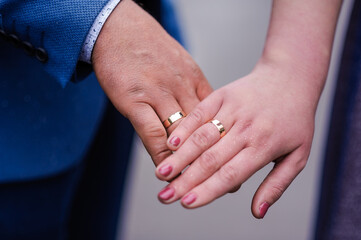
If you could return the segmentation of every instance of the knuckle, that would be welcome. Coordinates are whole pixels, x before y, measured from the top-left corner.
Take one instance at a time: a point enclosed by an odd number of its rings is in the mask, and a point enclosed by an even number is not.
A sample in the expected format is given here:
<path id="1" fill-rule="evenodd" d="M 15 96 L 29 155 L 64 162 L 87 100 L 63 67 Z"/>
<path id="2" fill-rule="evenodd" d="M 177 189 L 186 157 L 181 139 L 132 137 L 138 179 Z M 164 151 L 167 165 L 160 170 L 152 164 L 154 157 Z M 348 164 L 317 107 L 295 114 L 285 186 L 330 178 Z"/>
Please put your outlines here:
<path id="1" fill-rule="evenodd" d="M 162 138 L 166 139 L 167 138 L 167 134 L 165 129 L 163 128 L 165 127 L 160 126 L 156 125 L 158 126 L 150 126 L 146 129 L 145 136 L 143 137 L 150 138 Z"/>
<path id="2" fill-rule="evenodd" d="M 215 172 L 218 168 L 218 164 L 217 159 L 213 153 L 209 151 L 205 152 L 200 156 L 199 161 L 200 168 L 205 172 Z"/>
<path id="3" fill-rule="evenodd" d="M 272 184 L 271 187 L 271 191 L 270 189 L 272 196 L 273 200 L 275 201 L 279 199 L 282 195 L 284 193 L 285 189 L 281 184 L 279 184 L 275 183 L 277 184 Z"/>
<path id="4" fill-rule="evenodd" d="M 246 134 L 252 129 L 253 121 L 254 120 L 237 120 L 234 125 L 234 130 L 233 130 L 236 136 L 240 137 L 245 135 Z M 243 140 L 244 140 L 244 138 L 240 138 Z"/>
<path id="5" fill-rule="evenodd" d="M 204 115 L 203 111 L 201 109 L 197 108 L 195 109 L 190 113 L 188 117 L 194 121 L 196 123 L 201 124 L 203 123 Z"/>
<path id="6" fill-rule="evenodd" d="M 267 119 L 263 119 L 260 121 L 255 122 L 250 130 L 251 135 L 253 136 L 251 141 L 252 145 L 258 147 L 262 147 L 264 152 L 268 149 L 264 147 L 266 146 L 270 146 L 269 144 L 271 140 L 274 135 L 275 124 L 271 121 Z"/>
<path id="7" fill-rule="evenodd" d="M 297 172 L 301 172 L 305 167 L 307 163 L 307 159 L 303 158 L 295 162 L 295 167 Z"/>
<path id="8" fill-rule="evenodd" d="M 219 175 L 220 173 L 220 178 L 227 184 L 231 186 L 233 186 L 236 184 L 238 177 L 238 172 L 236 168 L 232 165 L 230 164 L 228 164 L 224 166 L 220 169 Z"/>
<path id="9" fill-rule="evenodd" d="M 261 139 L 268 140 L 274 132 L 274 124 L 271 122 L 267 120 L 264 120 L 260 126 L 260 131 L 258 131 L 258 135 L 257 136 Z"/>
<path id="10" fill-rule="evenodd" d="M 133 98 L 137 99 L 141 99 L 145 98 L 146 94 L 147 94 L 146 91 L 147 88 L 144 83 L 137 81 L 129 81 L 128 85 L 126 89 L 126 91 L 127 95 Z"/>
<path id="11" fill-rule="evenodd" d="M 257 120 L 255 123 L 260 130 L 266 134 L 274 132 L 275 124 L 274 120 L 269 118 L 270 117 L 264 117 L 264 118 Z"/>
<path id="12" fill-rule="evenodd" d="M 269 132 L 273 132 L 274 131 L 275 123 L 274 121 L 270 120 L 266 120 L 265 122 L 264 120 L 262 124 L 263 128 L 262 130 Z"/>
<path id="13" fill-rule="evenodd" d="M 201 77 L 203 74 L 199 66 L 194 62 L 192 62 L 190 68 L 191 66 L 191 70 L 193 75 L 196 79 Z"/>
<path id="14" fill-rule="evenodd" d="M 141 126 L 142 124 L 142 119 L 139 113 L 149 105 L 145 103 L 136 102 L 130 101 L 132 102 L 126 101 L 122 101 L 120 107 L 120 111 L 124 116 L 130 120 L 133 126 Z M 153 125 L 153 123 L 150 124 Z"/>
<path id="15" fill-rule="evenodd" d="M 238 185 L 234 187 L 228 192 L 230 193 L 234 193 L 238 191 L 241 187 L 241 185 Z"/>
<path id="16" fill-rule="evenodd" d="M 208 133 L 201 131 L 199 131 L 194 133 L 192 139 L 192 143 L 196 146 L 202 149 L 204 149 L 208 146 L 210 141 L 209 138 Z"/>
<path id="17" fill-rule="evenodd" d="M 154 163 L 157 165 L 169 156 L 170 152 L 168 149 L 160 148 L 156 148 L 158 149 L 152 149 L 154 150 L 150 152 L 151 157 Z"/>
<path id="18" fill-rule="evenodd" d="M 184 78 L 185 78 L 183 73 L 178 72 L 174 74 L 174 81 L 178 84 L 180 85 L 178 86 L 182 86 L 185 81 Z"/>
<path id="19" fill-rule="evenodd" d="M 173 93 L 171 88 L 167 85 L 164 85 L 162 84 L 158 86 L 158 91 L 155 92 L 155 96 L 158 98 L 173 98 Z"/>
<path id="20" fill-rule="evenodd" d="M 141 48 L 134 50 L 133 53 L 136 58 L 140 60 L 142 64 L 146 65 L 154 63 L 156 57 L 154 53 L 148 49 L 142 48 Z"/>

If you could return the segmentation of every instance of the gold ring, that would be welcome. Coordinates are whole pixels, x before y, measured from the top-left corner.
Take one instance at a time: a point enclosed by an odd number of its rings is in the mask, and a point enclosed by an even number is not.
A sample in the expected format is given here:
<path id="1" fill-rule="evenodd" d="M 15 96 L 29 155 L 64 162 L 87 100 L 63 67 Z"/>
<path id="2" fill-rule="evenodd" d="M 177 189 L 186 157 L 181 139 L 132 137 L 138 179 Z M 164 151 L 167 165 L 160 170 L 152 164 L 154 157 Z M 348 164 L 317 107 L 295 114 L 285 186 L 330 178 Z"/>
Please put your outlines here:
<path id="1" fill-rule="evenodd" d="M 221 138 L 225 136 L 226 132 L 224 127 L 220 121 L 215 119 L 211 120 L 209 122 L 215 125 L 217 128 L 220 134 L 220 136 Z"/>
<path id="2" fill-rule="evenodd" d="M 169 116 L 167 120 L 163 121 L 163 124 L 165 128 L 168 128 L 169 127 L 175 122 L 186 116 L 186 115 L 183 111 L 179 111 L 173 114 L 170 117 Z"/>

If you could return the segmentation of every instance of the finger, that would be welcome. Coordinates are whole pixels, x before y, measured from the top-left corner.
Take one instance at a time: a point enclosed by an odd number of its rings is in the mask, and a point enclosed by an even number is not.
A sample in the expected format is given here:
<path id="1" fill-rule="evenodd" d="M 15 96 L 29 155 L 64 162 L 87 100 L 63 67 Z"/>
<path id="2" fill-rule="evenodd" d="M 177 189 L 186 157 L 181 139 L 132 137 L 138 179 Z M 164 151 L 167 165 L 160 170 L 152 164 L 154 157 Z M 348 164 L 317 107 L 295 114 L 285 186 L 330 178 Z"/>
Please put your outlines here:
<path id="1" fill-rule="evenodd" d="M 166 120 L 162 121 L 162 123 L 167 132 L 168 137 L 172 132 L 178 125 L 186 116 L 187 115 L 185 111 L 178 111 L 169 116 Z"/>
<path id="2" fill-rule="evenodd" d="M 200 81 L 196 90 L 198 96 L 201 101 L 204 99 L 213 92 L 213 89 L 210 84 L 205 77 L 203 73 L 202 72 L 202 76 L 201 81 Z"/>
<path id="3" fill-rule="evenodd" d="M 190 137 L 186 139 L 183 145 L 171 156 L 164 161 L 156 170 L 156 176 L 161 180 L 166 180 L 168 181 L 176 176 L 187 166 L 194 161 L 204 152 L 209 148 L 212 147 L 213 151 L 220 151 L 221 154 L 225 149 L 219 149 L 223 146 L 217 147 L 213 146 L 217 141 L 221 139 L 221 134 L 218 128 L 213 123 L 209 122 L 204 124 L 193 133 Z M 237 131 L 241 125 L 237 125 L 239 126 L 234 127 L 234 131 L 231 130 L 230 135 L 224 138 L 231 140 L 226 141 L 228 144 L 227 149 L 232 145 L 238 144 L 232 149 L 239 152 L 240 151 L 238 141 L 241 141 L 240 136 L 241 131 Z M 234 123 L 232 118 L 228 118 L 223 116 L 229 116 L 230 109 L 224 108 L 215 116 L 218 119 L 224 119 L 224 122 L 222 122 L 222 126 L 226 129 L 230 129 Z M 233 154 L 233 151 L 228 151 L 226 155 L 230 152 Z M 238 152 L 234 152 L 235 155 Z M 227 159 L 229 159 L 233 156 L 231 156 Z"/>
<path id="4" fill-rule="evenodd" d="M 207 204 L 219 197 L 227 193 L 236 187 L 244 182 L 253 174 L 263 166 L 262 161 L 257 155 L 256 150 L 252 147 L 247 147 L 239 153 L 233 158 L 224 165 L 215 173 L 212 176 L 202 183 L 194 188 L 184 196 L 181 200 L 182 205 L 187 208 L 194 208 L 202 206 Z"/>
<path id="5" fill-rule="evenodd" d="M 200 101 L 197 95 L 193 92 L 194 93 L 186 94 L 182 94 L 179 96 L 175 96 L 176 98 L 183 110 L 185 112 L 188 114 L 192 111 L 193 111 L 196 106 L 200 103 Z"/>
<path id="6" fill-rule="evenodd" d="M 243 134 L 239 134 L 240 131 L 234 126 L 227 135 L 206 151 L 189 166 L 183 174 L 169 184 L 168 188 L 174 189 L 174 194 L 170 199 L 168 195 L 164 200 L 160 194 L 159 199 L 163 202 L 169 203 L 175 201 L 200 184 L 210 177 L 238 153 L 247 145 Z M 187 142 L 174 154 L 165 160 L 159 167 L 177 165 L 179 161 L 173 161 L 173 164 L 167 162 L 171 159 L 186 146 Z M 240 187 L 239 183 L 236 187 Z M 233 187 L 230 191 L 235 189 Z"/>
<path id="7" fill-rule="evenodd" d="M 179 111 L 186 115 L 186 113 L 175 97 L 167 93 L 164 93 L 160 94 L 154 94 L 152 104 L 151 104 L 153 108 L 157 114 L 167 132 L 168 135 L 175 129 L 181 120 L 182 118 L 180 113 L 179 115 Z M 167 126 L 166 124 L 165 126 L 165 121 L 169 121 Z M 177 120 L 174 120 L 175 116 Z M 172 117 L 173 121 L 171 121 L 170 117 L 171 119 Z"/>
<path id="8" fill-rule="evenodd" d="M 156 169 L 156 175 L 161 180 L 170 180 L 176 176 L 187 166 L 191 163 L 193 165 L 188 168 L 190 176 L 194 176 L 197 184 L 210 176 L 222 165 L 243 149 L 246 139 L 244 136 L 249 129 L 243 124 L 239 123 L 233 125 L 233 120 L 221 116 L 228 116 L 227 111 L 222 111 L 221 113 L 216 115 L 216 118 L 225 119 L 224 128 L 230 130 L 222 139 L 218 128 L 212 123 L 207 123 L 195 131 L 175 153 L 168 158 L 164 160 L 162 164 Z M 201 172 L 202 176 L 198 176 Z"/>
<path id="9" fill-rule="evenodd" d="M 175 98 L 175 97 L 167 93 L 165 95 L 164 92 L 161 96 L 161 94 L 155 94 L 153 101 L 152 101 L 151 105 L 159 117 L 159 118 L 162 122 L 162 123 L 166 120 L 172 115 L 179 111 L 183 111 L 183 109 Z"/>
<path id="10" fill-rule="evenodd" d="M 234 193 L 238 191 L 240 189 L 242 184 L 239 185 L 230 190 L 229 193 Z"/>
<path id="11" fill-rule="evenodd" d="M 219 140 L 220 136 L 216 128 L 209 123 L 207 123 L 194 132 L 186 141 L 180 149 L 168 158 L 163 161 L 163 163 L 158 166 L 156 170 L 156 176 L 161 180 L 169 180 L 173 178 L 179 174 L 183 169 L 191 163 L 203 152 Z"/>
<path id="12" fill-rule="evenodd" d="M 178 149 L 183 143 L 193 132 L 215 116 L 219 110 L 222 104 L 222 99 L 220 94 L 216 93 L 215 94 L 206 99 L 197 105 L 195 109 L 187 115 L 178 126 L 172 133 L 168 139 L 168 148 L 174 151 Z"/>
<path id="13" fill-rule="evenodd" d="M 193 61 L 188 61 L 188 64 L 185 64 L 186 68 L 189 67 L 188 69 L 191 74 L 187 75 L 191 78 L 188 79 L 191 81 L 182 81 L 185 83 L 190 83 L 191 86 L 186 86 L 187 89 L 193 91 L 198 97 L 198 99 L 202 101 L 204 99 L 213 92 L 213 89 L 210 84 L 207 80 L 204 74 L 198 65 L 192 60 Z M 192 59 L 188 52 L 187 54 L 189 59 Z"/>
<path id="14" fill-rule="evenodd" d="M 142 103 L 138 103 L 131 108 L 133 109 L 128 115 L 128 117 L 139 136 L 151 157 L 153 161 L 156 166 L 163 160 L 167 157 L 173 153 L 168 149 L 166 142 L 167 138 L 167 134 L 165 129 L 154 110 L 150 105 Z"/>
<path id="15" fill-rule="evenodd" d="M 265 215 L 269 207 L 273 205 L 282 195 L 287 188 L 296 177 L 300 173 L 304 167 L 307 159 L 304 159 L 298 150 L 296 150 L 281 161 L 276 163 L 273 168 L 269 174 L 262 183 L 256 192 L 252 201 L 252 212 L 255 218 L 263 218 Z"/>
<path id="16" fill-rule="evenodd" d="M 184 113 L 187 115 L 187 113 L 190 113 L 200 102 L 197 95 L 195 94 L 194 89 L 190 91 L 192 92 L 183 91 L 182 93 L 175 96 L 179 104 L 182 108 Z M 180 119 L 167 128 L 166 128 L 168 135 L 169 136 L 177 127 L 183 119 L 184 118 Z M 177 91 L 180 92 L 182 91 Z"/>
<path id="17" fill-rule="evenodd" d="M 219 130 L 215 127 L 213 123 L 205 123 L 198 129 L 188 138 L 185 141 L 181 148 L 180 148 L 171 156 L 164 161 L 156 170 L 156 176 L 161 180 L 170 180 L 176 176 L 187 166 L 199 157 L 201 154 L 205 156 L 207 155 L 202 153 L 212 146 L 213 151 L 209 154 L 213 154 L 214 151 L 218 151 L 221 153 L 224 149 L 218 149 L 221 147 L 215 147 L 213 146 L 221 137 Z M 224 128 L 229 129 L 233 124 L 229 118 L 225 119 Z M 230 139 L 239 136 L 234 136 L 231 134 L 225 138 Z M 227 155 L 231 154 L 235 154 L 237 152 L 231 151 L 227 151 Z M 236 143 L 232 140 L 227 140 L 228 144 L 233 144 Z M 238 146 L 233 149 L 239 151 Z M 208 165 L 211 167 L 211 164 L 205 163 Z M 219 114 L 222 116 L 227 114 Z M 217 161 L 221 161 L 218 158 Z M 205 160 L 202 160 L 202 164 Z M 216 164 L 213 161 L 212 164 Z M 208 158 L 204 157 L 201 159 Z"/>

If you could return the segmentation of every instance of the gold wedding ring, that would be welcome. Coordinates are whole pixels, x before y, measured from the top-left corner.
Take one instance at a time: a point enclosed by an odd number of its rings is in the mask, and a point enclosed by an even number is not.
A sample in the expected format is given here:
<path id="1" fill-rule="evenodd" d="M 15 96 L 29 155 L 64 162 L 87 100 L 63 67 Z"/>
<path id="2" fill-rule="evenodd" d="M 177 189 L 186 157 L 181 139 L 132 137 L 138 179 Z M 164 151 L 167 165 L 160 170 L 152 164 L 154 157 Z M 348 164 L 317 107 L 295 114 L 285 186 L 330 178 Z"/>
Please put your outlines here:
<path id="1" fill-rule="evenodd" d="M 166 128 L 170 127 L 173 123 L 179 120 L 184 117 L 186 117 L 186 115 L 183 111 L 179 111 L 173 114 L 169 117 L 168 118 L 167 120 L 163 121 L 163 124 L 165 128 Z"/>
<path id="2" fill-rule="evenodd" d="M 215 125 L 217 128 L 220 134 L 220 136 L 221 138 L 225 136 L 226 132 L 224 127 L 220 121 L 215 119 L 211 120 L 209 122 Z"/>

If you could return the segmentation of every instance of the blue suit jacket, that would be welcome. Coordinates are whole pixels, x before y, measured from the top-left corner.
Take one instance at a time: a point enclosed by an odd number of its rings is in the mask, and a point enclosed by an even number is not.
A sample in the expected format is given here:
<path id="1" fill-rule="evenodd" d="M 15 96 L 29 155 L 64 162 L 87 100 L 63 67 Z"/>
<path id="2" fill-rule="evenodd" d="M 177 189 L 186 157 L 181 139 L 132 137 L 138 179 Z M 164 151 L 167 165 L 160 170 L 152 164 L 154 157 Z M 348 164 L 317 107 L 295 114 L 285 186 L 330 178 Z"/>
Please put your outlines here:
<path id="1" fill-rule="evenodd" d="M 78 163 L 84 156 L 88 149 L 104 110 L 105 97 L 96 79 L 89 66 L 77 66 L 79 54 L 84 40 L 94 20 L 108 0 L 0 0 L 0 27 L 1 31 L 0 44 L 0 182 L 11 182 L 43 177 L 59 173 Z M 171 31 L 179 36 L 175 27 L 174 15 L 170 14 L 171 6 L 168 0 L 163 3 L 163 8 L 168 10 L 164 20 Z M 37 50 L 29 55 L 29 43 Z M 41 55 L 42 48 L 47 52 L 47 56 Z M 75 84 L 71 81 L 83 80 Z"/>
<path id="2" fill-rule="evenodd" d="M 75 84 L 69 81 L 78 79 L 80 75 L 85 75 L 86 68 L 76 70 L 79 54 L 84 40 L 95 18 L 107 1 L 103 0 L 92 1 L 76 0 L 40 0 L 20 1 L 0 0 L 1 27 L 7 34 L 7 40 L 2 39 L 0 43 L 0 182 L 16 181 L 41 177 L 61 172 L 78 162 L 84 155 L 96 130 L 105 102 L 104 95 L 93 74 L 88 75 L 82 82 Z M 40 62 L 34 55 L 30 56 L 26 54 L 21 44 L 29 43 L 33 45 L 35 49 L 45 49 L 49 58 L 46 62 Z M 10 37 L 19 38 L 18 43 Z"/>

